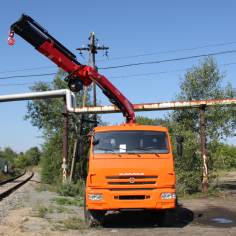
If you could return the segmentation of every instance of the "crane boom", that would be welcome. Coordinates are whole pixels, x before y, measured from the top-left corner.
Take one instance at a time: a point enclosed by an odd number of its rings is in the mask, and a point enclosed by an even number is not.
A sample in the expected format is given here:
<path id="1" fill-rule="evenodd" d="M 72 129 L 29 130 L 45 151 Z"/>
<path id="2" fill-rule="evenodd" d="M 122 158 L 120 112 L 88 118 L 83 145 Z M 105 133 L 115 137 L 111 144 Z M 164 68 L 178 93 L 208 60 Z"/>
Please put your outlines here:
<path id="1" fill-rule="evenodd" d="M 134 108 L 132 104 L 105 76 L 101 75 L 93 68 L 81 64 L 76 60 L 76 56 L 65 47 L 58 41 L 49 34 L 45 29 L 29 16 L 23 14 L 18 21 L 11 25 L 8 41 L 9 44 L 14 45 L 14 41 L 10 43 L 9 39 L 12 39 L 15 33 L 19 35 L 33 46 L 35 47 L 35 49 L 44 55 L 58 66 L 64 70 L 69 74 L 67 78 L 69 88 L 73 91 L 76 92 L 83 89 L 83 85 L 88 87 L 93 81 L 97 84 L 112 103 L 118 107 L 126 118 L 126 123 L 133 123 L 135 116 L 134 112 Z"/>

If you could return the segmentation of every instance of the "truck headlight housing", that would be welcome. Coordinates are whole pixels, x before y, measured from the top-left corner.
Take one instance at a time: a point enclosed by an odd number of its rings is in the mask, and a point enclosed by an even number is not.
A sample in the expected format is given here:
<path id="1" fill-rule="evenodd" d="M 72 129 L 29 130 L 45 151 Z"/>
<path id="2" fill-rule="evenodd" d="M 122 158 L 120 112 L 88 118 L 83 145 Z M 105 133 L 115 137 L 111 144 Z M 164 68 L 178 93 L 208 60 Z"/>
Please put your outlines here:
<path id="1" fill-rule="evenodd" d="M 176 199 L 176 194 L 174 193 L 161 193 L 161 198 L 164 199 Z"/>
<path id="2" fill-rule="evenodd" d="M 101 194 L 88 194 L 88 200 L 90 200 L 94 201 L 95 199 L 95 201 L 98 200 L 103 200 L 103 195 Z"/>

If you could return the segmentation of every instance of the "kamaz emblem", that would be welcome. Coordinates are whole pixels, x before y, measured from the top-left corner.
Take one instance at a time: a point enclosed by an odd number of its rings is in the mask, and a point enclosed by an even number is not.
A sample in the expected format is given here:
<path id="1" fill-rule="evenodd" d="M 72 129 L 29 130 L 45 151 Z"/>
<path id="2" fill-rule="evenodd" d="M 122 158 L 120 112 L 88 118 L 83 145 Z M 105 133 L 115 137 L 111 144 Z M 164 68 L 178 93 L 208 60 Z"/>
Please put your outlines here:
<path id="1" fill-rule="evenodd" d="M 130 183 L 134 183 L 134 178 L 130 178 Z"/>

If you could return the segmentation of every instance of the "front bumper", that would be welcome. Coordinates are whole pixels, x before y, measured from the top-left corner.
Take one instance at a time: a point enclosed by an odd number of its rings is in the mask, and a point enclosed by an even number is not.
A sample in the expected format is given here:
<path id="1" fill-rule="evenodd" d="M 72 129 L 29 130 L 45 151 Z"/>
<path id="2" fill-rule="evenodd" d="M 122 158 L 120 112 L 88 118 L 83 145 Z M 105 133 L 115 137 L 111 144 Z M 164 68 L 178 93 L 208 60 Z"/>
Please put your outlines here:
<path id="1" fill-rule="evenodd" d="M 140 190 L 122 189 L 123 190 L 114 189 L 110 190 L 106 189 L 94 189 L 86 188 L 86 208 L 90 210 L 112 210 L 131 209 L 129 210 L 136 209 L 144 209 L 149 210 L 160 209 L 164 209 L 175 208 L 175 199 L 162 200 L 161 193 L 175 193 L 175 189 L 169 188 L 161 188 L 148 190 L 144 189 Z M 93 200 L 88 200 L 88 194 L 103 194 L 103 200 L 91 201 Z"/>

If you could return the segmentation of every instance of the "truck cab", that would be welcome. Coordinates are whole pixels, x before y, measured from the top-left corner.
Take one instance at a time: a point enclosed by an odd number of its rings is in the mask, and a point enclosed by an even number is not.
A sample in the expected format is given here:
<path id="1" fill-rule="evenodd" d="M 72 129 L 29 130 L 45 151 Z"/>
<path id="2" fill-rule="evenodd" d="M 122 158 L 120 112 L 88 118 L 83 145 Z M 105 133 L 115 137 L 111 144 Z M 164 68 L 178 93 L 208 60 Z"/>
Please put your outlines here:
<path id="1" fill-rule="evenodd" d="M 90 225 L 103 225 L 106 211 L 145 211 L 149 210 L 152 215 L 154 220 L 161 226 L 171 226 L 175 220 L 176 196 L 175 187 L 175 176 L 173 158 L 168 130 L 160 126 L 147 126 L 136 124 L 122 124 L 119 126 L 96 127 L 92 135 L 89 162 L 89 170 L 87 178 L 84 210 L 86 222 Z"/>

